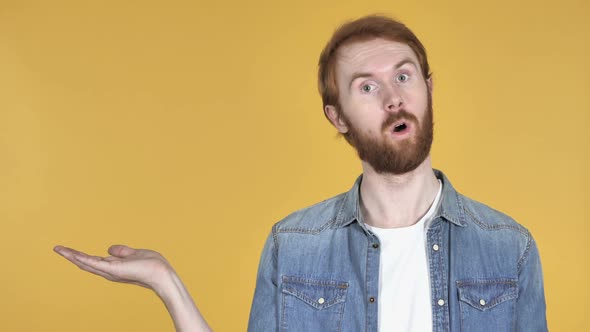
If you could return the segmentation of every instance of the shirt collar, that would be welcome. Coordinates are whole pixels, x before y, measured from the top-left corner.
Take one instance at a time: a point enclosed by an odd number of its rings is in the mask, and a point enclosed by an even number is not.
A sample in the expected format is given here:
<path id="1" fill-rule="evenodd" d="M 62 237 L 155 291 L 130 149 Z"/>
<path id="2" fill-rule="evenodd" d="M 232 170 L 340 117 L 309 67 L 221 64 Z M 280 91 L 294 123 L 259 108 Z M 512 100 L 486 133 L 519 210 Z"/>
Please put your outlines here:
<path id="1" fill-rule="evenodd" d="M 438 210 L 434 215 L 433 220 L 441 216 L 445 220 L 449 221 L 458 226 L 465 226 L 465 214 L 459 194 L 454 188 L 446 176 L 439 170 L 433 169 L 436 177 L 441 180 L 443 188 L 440 206 Z M 362 181 L 362 173 L 356 180 L 351 189 L 345 194 L 340 207 L 338 208 L 338 212 L 336 218 L 336 223 L 337 227 L 344 227 L 355 221 L 362 223 L 360 215 L 360 185 Z"/>

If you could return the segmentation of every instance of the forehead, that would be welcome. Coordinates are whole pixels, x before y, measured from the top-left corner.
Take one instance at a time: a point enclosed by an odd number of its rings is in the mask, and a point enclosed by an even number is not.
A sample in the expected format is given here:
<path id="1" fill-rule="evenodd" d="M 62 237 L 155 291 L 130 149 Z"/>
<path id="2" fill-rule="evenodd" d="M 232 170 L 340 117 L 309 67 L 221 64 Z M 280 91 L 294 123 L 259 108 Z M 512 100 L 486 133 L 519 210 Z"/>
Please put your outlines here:
<path id="1" fill-rule="evenodd" d="M 389 69 L 401 60 L 408 59 L 412 60 L 417 67 L 419 67 L 418 59 L 413 50 L 406 44 L 379 38 L 373 40 L 354 42 L 343 46 L 339 49 L 336 64 L 336 72 L 343 78 L 349 76 L 358 71 L 383 71 Z"/>

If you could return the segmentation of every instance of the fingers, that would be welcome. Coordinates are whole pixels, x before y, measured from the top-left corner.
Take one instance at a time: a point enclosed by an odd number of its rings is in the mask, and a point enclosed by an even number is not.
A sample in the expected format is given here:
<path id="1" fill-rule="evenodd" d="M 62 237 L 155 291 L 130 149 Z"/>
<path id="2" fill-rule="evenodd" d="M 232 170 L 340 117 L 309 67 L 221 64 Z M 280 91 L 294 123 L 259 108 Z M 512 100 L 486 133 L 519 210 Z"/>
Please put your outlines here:
<path id="1" fill-rule="evenodd" d="M 112 281 L 116 281 L 114 277 L 104 271 L 96 269 L 89 265 L 88 265 L 74 257 L 72 261 L 73 263 L 83 270 L 103 277 L 108 280 Z"/>
<path id="2" fill-rule="evenodd" d="M 116 257 L 106 258 L 101 257 L 88 255 L 82 252 L 74 250 L 74 249 L 61 246 L 56 246 L 53 250 L 76 265 L 81 268 L 83 264 L 87 271 L 94 273 L 98 271 L 102 273 L 110 274 L 112 271 L 111 261 L 113 261 Z M 95 273 L 101 275 L 103 274 Z"/>
<path id="3" fill-rule="evenodd" d="M 125 245 L 112 245 L 112 246 L 108 248 L 108 253 L 114 256 L 122 258 L 126 257 L 136 252 L 136 250 Z"/>
<path id="4" fill-rule="evenodd" d="M 104 258 L 96 256 L 92 256 L 81 253 L 80 255 L 75 255 L 74 258 L 80 262 L 96 270 L 103 271 L 101 272 L 112 274 L 113 272 L 113 267 L 112 263 L 115 260 L 105 260 Z"/>
<path id="5" fill-rule="evenodd" d="M 83 270 L 103 277 L 109 280 L 114 280 L 113 276 L 107 272 L 101 269 L 97 268 L 92 264 L 87 264 L 90 262 L 100 260 L 98 257 L 90 258 L 93 257 L 77 251 L 73 249 L 60 246 L 56 246 L 53 250 Z"/>
<path id="6" fill-rule="evenodd" d="M 79 254 L 83 254 L 82 253 L 71 248 L 69 248 L 58 245 L 54 247 L 54 251 L 67 259 L 71 261 L 75 255 Z"/>

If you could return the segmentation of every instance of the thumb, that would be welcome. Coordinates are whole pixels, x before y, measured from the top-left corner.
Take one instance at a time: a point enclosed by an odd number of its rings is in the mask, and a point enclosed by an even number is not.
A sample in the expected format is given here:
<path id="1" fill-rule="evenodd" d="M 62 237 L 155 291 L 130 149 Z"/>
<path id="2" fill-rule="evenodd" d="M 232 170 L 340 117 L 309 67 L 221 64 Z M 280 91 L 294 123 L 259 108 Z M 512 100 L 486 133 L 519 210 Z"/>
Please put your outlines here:
<path id="1" fill-rule="evenodd" d="M 118 257 L 123 258 L 135 253 L 136 250 L 125 245 L 113 245 L 109 247 L 108 252 L 110 255 Z"/>

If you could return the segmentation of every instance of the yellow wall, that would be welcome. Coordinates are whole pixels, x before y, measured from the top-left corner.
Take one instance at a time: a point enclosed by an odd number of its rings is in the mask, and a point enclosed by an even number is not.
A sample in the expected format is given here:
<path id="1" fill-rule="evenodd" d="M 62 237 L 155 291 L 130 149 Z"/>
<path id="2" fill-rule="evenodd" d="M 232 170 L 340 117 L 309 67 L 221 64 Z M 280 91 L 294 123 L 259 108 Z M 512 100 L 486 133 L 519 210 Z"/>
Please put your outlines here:
<path id="1" fill-rule="evenodd" d="M 245 331 L 260 251 L 272 224 L 292 211 L 348 189 L 361 169 L 355 155 L 324 118 L 315 82 L 318 54 L 335 27 L 345 19 L 376 12 L 394 15 L 408 23 L 428 48 L 435 79 L 435 122 L 434 167 L 444 170 L 458 190 L 513 216 L 532 231 L 540 248 L 545 277 L 549 327 L 556 331 L 588 331 L 590 259 L 587 248 L 590 227 L 589 150 L 590 91 L 589 2 L 584 0 L 522 1 L 381 1 L 294 2 L 286 5 L 278 1 L 108 1 L 3 1 L 0 6 L 0 249 L 3 258 L 0 276 L 0 331 L 162 331 L 174 329 L 164 307 L 153 293 L 135 286 L 112 283 L 79 270 L 50 250 L 58 243 L 101 255 L 112 242 L 158 250 L 171 260 L 214 329 L 221 331 Z"/>

